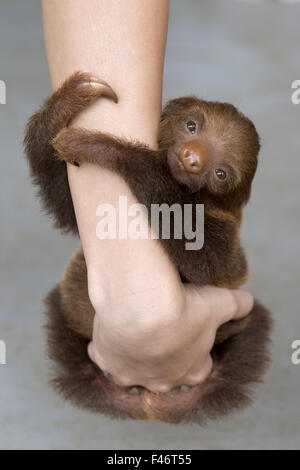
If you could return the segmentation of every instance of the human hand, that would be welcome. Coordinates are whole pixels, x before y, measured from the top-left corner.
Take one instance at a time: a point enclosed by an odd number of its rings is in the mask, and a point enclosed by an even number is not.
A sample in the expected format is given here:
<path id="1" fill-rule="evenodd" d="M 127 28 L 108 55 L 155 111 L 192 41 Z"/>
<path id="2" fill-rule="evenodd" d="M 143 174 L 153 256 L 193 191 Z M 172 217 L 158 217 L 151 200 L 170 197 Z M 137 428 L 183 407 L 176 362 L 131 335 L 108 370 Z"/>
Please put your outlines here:
<path id="1" fill-rule="evenodd" d="M 240 289 L 232 290 L 208 286 L 198 288 L 189 285 L 180 287 L 176 285 L 176 303 L 171 302 L 171 307 L 165 311 L 161 311 L 159 317 L 155 314 L 146 318 L 142 315 L 147 314 L 147 308 L 140 316 L 132 315 L 126 308 L 127 301 L 123 297 L 122 308 L 108 314 L 96 313 L 94 324 L 93 339 L 89 346 L 88 351 L 91 359 L 103 370 L 110 373 L 114 382 L 121 386 L 142 386 L 154 392 L 167 392 L 176 387 L 184 385 L 192 386 L 203 382 L 211 372 L 213 365 L 210 353 L 214 343 L 216 331 L 220 325 L 232 319 L 236 320 L 245 316 L 251 311 L 253 304 L 253 298 L 248 292 Z M 130 309 L 134 306 L 129 304 Z"/>

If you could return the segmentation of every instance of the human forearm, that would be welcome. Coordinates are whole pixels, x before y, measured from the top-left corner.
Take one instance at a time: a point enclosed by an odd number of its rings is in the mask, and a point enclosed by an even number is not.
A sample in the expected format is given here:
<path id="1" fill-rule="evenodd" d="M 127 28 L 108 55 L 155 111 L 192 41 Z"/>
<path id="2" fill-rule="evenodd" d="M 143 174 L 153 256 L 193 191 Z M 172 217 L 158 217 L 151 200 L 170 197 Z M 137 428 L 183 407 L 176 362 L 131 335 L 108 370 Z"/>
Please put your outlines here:
<path id="1" fill-rule="evenodd" d="M 44 0 L 43 4 L 46 45 L 50 71 L 54 89 L 69 75 L 76 70 L 85 70 L 107 81 L 116 92 L 119 98 L 119 104 L 103 99 L 97 102 L 74 121 L 73 125 L 97 129 L 130 139 L 136 139 L 146 143 L 152 147 L 156 146 L 157 127 L 161 110 L 161 90 L 164 54 L 168 14 L 168 0 L 131 0 L 127 2 L 100 0 L 91 0 L 84 2 L 77 0 Z M 81 238 L 89 273 L 90 286 L 93 297 L 101 295 L 101 284 L 107 295 L 112 285 L 108 282 L 109 272 L 114 273 L 114 286 L 119 292 L 124 286 L 124 295 L 128 287 L 124 281 L 130 278 L 129 273 L 138 273 L 133 282 L 136 289 L 145 289 L 145 276 L 139 270 L 154 259 L 165 265 L 167 270 L 171 270 L 156 241 L 141 241 L 133 243 L 129 240 L 108 240 L 100 241 L 96 238 L 95 231 L 97 221 L 95 213 L 97 205 L 108 202 L 118 209 L 118 195 L 127 195 L 129 204 L 136 202 L 128 188 L 120 178 L 96 166 L 84 165 L 79 169 L 71 166 L 68 169 L 69 180 Z M 116 271 L 121 282 L 119 287 L 116 277 Z M 136 263 L 139 258 L 143 259 L 142 264 Z M 97 281 L 97 288 L 93 287 Z"/>
<path id="2" fill-rule="evenodd" d="M 131 0 L 124 2 L 116 0 L 90 0 L 86 3 L 79 0 L 43 0 L 44 24 L 47 53 L 51 77 L 55 89 L 65 78 L 78 69 L 90 72 L 106 80 L 118 94 L 119 104 L 115 105 L 109 101 L 98 102 L 78 118 L 77 124 L 95 128 L 129 138 L 138 139 L 152 146 L 156 146 L 156 133 L 161 110 L 161 94 L 163 66 L 168 14 L 168 0 Z"/>
<path id="3" fill-rule="evenodd" d="M 80 234 L 88 270 L 88 283 L 90 298 L 96 311 L 93 335 L 93 340 L 89 346 L 90 357 L 101 367 L 105 367 L 122 386 L 128 383 L 145 385 L 151 389 L 167 389 L 182 380 L 193 383 L 208 374 L 211 366 L 210 351 L 218 324 L 214 319 L 216 314 L 229 319 L 235 316 L 231 292 L 220 294 L 217 288 L 211 290 L 199 289 L 199 297 L 181 284 L 177 269 L 170 261 L 158 240 L 109 240 L 99 240 L 96 235 L 96 208 L 103 203 L 113 204 L 118 219 L 118 201 L 120 195 L 125 195 L 129 205 L 137 202 L 124 181 L 116 175 L 98 167 L 84 163 L 79 169 L 73 166 L 68 167 L 69 180 Z M 88 71 L 109 83 L 120 98 L 118 104 L 102 98 L 75 120 L 71 125 L 96 129 L 129 139 L 140 140 L 155 149 L 157 128 L 161 110 L 161 88 L 168 10 L 168 0 L 91 0 L 84 2 L 77 0 L 44 0 L 44 25 L 49 65 L 54 89 L 75 70 Z M 182 376 L 178 377 L 175 371 L 179 357 L 181 362 Z M 194 361 L 197 361 L 197 371 L 192 371 L 192 376 L 187 374 Z M 251 306 L 242 309 L 243 314 L 248 313 Z M 215 310 L 215 295 L 220 302 Z M 119 379 L 122 370 L 126 380 Z"/>

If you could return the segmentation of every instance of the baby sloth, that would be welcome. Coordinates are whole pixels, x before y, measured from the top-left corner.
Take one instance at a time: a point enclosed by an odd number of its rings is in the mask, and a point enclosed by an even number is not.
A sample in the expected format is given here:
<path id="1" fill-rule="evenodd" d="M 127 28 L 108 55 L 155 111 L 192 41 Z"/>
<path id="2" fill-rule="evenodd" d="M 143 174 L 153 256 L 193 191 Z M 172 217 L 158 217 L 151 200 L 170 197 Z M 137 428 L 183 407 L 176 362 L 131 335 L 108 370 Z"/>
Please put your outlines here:
<path id="1" fill-rule="evenodd" d="M 132 142 L 99 132 L 67 127 L 76 114 L 102 95 L 117 102 L 117 96 L 108 84 L 88 74 L 75 73 L 45 103 L 42 109 L 31 118 L 26 129 L 25 148 L 34 181 L 39 187 L 44 206 L 55 218 L 56 226 L 66 231 L 78 232 L 66 172 L 66 162 L 79 166 L 86 162 L 97 164 L 122 176 L 139 202 L 145 205 L 150 215 L 152 205 L 191 205 L 204 204 L 204 246 L 198 250 L 186 250 L 188 240 L 182 227 L 182 238 L 175 238 L 175 227 L 171 223 L 169 239 L 159 238 L 170 258 L 177 267 L 183 281 L 199 285 L 208 284 L 232 288 L 243 284 L 247 277 L 247 263 L 240 241 L 239 233 L 243 208 L 250 196 L 251 184 L 256 171 L 259 148 L 259 137 L 253 124 L 231 104 L 205 101 L 192 96 L 171 100 L 165 107 L 161 117 L 158 140 L 160 149 L 153 150 L 137 142 Z M 147 418 L 175 423 L 184 421 L 202 423 L 205 418 L 215 418 L 246 405 L 250 401 L 250 385 L 260 381 L 268 363 L 268 347 L 270 327 L 269 311 L 256 302 L 250 315 L 245 319 L 229 322 L 219 328 L 213 350 L 214 370 L 206 382 L 193 387 L 183 387 L 169 393 L 156 395 L 140 387 L 129 388 L 117 386 L 88 359 L 87 345 L 92 336 L 94 312 L 88 298 L 86 266 L 81 248 L 71 259 L 62 282 L 47 296 L 50 356 L 60 365 L 54 384 L 58 390 L 77 405 L 118 417 Z M 191 229 L 195 231 L 196 215 L 194 210 Z"/>

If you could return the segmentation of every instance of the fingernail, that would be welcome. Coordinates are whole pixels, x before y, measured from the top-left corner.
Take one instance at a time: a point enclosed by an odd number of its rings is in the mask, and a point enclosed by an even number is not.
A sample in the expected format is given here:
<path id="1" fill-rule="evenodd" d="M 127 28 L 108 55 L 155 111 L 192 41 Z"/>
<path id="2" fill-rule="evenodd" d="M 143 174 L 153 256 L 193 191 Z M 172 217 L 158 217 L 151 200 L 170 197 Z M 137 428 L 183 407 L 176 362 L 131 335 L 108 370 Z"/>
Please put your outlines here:
<path id="1" fill-rule="evenodd" d="M 183 393 L 189 392 L 192 387 L 187 385 L 183 385 L 179 387 L 180 392 L 185 392 Z"/>
<path id="2" fill-rule="evenodd" d="M 107 378 L 111 378 L 111 374 L 109 372 L 102 370 L 103 375 Z"/>
<path id="3" fill-rule="evenodd" d="M 134 386 L 135 387 L 131 387 L 128 392 L 129 394 L 134 395 L 140 395 L 141 391 L 139 388 Z"/>

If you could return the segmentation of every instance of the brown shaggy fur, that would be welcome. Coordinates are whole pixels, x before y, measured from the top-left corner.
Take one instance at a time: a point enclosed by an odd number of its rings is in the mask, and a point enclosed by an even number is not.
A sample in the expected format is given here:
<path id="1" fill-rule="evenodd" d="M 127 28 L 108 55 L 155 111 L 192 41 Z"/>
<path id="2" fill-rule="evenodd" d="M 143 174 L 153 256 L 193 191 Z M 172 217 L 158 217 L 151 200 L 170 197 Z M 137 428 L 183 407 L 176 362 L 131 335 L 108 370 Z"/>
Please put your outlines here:
<path id="1" fill-rule="evenodd" d="M 30 119 L 26 130 L 25 147 L 34 182 L 39 185 L 41 198 L 47 211 L 55 217 L 56 226 L 67 231 L 78 232 L 66 174 L 66 161 L 80 166 L 84 162 L 94 163 L 118 173 L 125 179 L 138 201 L 146 206 L 150 215 L 151 204 L 205 204 L 205 242 L 203 248 L 197 251 L 185 249 L 186 238 L 178 239 L 165 239 L 159 239 L 171 259 L 177 266 L 183 281 L 199 285 L 210 284 L 220 286 L 235 287 L 244 283 L 247 276 L 247 263 L 240 241 L 239 232 L 243 207 L 249 199 L 252 180 L 256 171 L 259 139 L 253 124 L 232 105 L 225 103 L 207 102 L 190 96 L 169 101 L 163 112 L 159 132 L 159 151 L 154 151 L 141 144 L 118 139 L 102 133 L 66 127 L 72 118 L 81 110 L 103 94 L 117 100 L 112 90 L 89 87 L 91 78 L 88 74 L 76 73 L 55 93 L 46 101 L 44 107 Z M 247 319 L 226 323 L 218 330 L 213 355 L 215 369 L 205 384 L 193 387 L 187 392 L 174 392 L 156 395 L 139 387 L 136 395 L 129 394 L 128 389 L 119 387 L 106 377 L 88 358 L 86 347 L 92 334 L 94 312 L 88 297 L 86 267 L 81 249 L 70 260 L 63 280 L 47 297 L 50 354 L 59 366 L 55 386 L 62 394 L 78 405 L 113 416 L 160 420 L 176 423 L 181 421 L 202 423 L 205 417 L 215 418 L 249 403 L 251 385 L 260 381 L 268 362 L 268 346 L 271 320 L 269 312 L 257 302 Z M 216 175 L 216 168 L 226 172 L 226 178 L 220 180 Z M 194 158 L 201 169 L 194 165 Z"/>
<path id="2" fill-rule="evenodd" d="M 246 328 L 241 332 L 213 348 L 212 355 L 214 362 L 214 370 L 204 384 L 193 387 L 187 392 L 173 392 L 155 395 L 141 388 L 138 395 L 130 395 L 126 387 L 119 387 L 104 376 L 102 372 L 90 359 L 87 353 L 88 339 L 71 327 L 62 304 L 61 286 L 57 285 L 48 295 L 46 299 L 48 322 L 48 354 L 55 363 L 55 374 L 52 383 L 58 393 L 78 407 L 105 414 L 114 418 L 150 419 L 156 421 L 164 421 L 172 424 L 183 423 L 196 423 L 202 425 L 208 420 L 215 420 L 235 411 L 243 409 L 251 403 L 254 386 L 260 382 L 269 364 L 268 346 L 270 337 L 271 323 L 270 313 L 261 305 L 256 303 Z"/>

